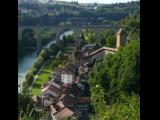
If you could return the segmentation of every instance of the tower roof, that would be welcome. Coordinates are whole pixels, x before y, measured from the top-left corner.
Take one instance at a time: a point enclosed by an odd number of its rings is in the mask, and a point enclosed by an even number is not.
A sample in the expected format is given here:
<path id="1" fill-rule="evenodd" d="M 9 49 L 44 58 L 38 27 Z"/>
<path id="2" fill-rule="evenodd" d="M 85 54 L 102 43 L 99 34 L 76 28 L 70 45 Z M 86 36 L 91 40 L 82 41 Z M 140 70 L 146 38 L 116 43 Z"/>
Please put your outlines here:
<path id="1" fill-rule="evenodd" d="M 121 34 L 123 29 L 122 30 L 122 26 L 118 31 L 117 34 Z"/>

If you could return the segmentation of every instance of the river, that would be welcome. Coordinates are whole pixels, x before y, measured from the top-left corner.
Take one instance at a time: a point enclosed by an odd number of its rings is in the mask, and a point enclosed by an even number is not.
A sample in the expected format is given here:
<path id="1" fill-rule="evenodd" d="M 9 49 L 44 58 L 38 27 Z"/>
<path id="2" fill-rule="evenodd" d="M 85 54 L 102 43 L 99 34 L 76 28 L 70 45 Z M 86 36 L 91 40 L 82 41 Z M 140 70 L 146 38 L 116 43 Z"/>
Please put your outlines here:
<path id="1" fill-rule="evenodd" d="M 18 62 L 18 83 L 19 87 L 18 88 L 18 92 L 21 93 L 22 91 L 22 84 L 25 79 L 25 76 L 28 71 L 32 66 L 35 61 L 37 56 L 36 55 L 36 51 L 32 51 L 34 52 L 31 52 L 27 54 L 19 61 Z M 62 40 L 63 38 L 63 36 L 67 36 L 73 34 L 74 32 L 73 30 L 70 30 L 66 31 L 61 34 L 60 33 L 59 39 Z M 56 40 L 54 40 L 52 41 L 43 47 L 48 48 L 53 44 L 56 43 Z"/>

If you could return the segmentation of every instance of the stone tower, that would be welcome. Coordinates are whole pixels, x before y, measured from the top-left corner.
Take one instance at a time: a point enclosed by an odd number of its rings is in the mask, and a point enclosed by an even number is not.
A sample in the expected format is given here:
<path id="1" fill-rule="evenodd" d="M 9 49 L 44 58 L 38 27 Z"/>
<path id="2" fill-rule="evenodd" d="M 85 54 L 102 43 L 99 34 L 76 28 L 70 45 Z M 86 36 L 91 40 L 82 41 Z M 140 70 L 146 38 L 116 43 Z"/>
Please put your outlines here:
<path id="1" fill-rule="evenodd" d="M 124 46 L 126 43 L 126 36 L 123 29 L 122 30 L 122 26 L 118 31 L 117 33 L 117 37 L 116 48 L 117 50 L 120 46 Z"/>

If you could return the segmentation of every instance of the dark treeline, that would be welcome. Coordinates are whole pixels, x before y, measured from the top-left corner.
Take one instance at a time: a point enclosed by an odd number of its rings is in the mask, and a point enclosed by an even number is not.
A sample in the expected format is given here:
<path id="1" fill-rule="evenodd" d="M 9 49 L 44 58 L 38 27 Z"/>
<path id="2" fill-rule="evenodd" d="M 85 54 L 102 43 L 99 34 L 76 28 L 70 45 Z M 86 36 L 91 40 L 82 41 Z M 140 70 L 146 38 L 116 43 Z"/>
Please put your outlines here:
<path id="1" fill-rule="evenodd" d="M 139 13 L 140 8 L 139 7 L 139 2 L 130 2 L 128 3 L 113 4 L 107 5 L 98 5 L 88 6 L 88 8 L 85 7 L 80 5 L 74 5 L 76 6 L 68 5 L 48 4 L 40 5 L 42 4 L 31 4 L 23 3 L 25 4 L 20 4 L 18 14 L 19 24 L 24 25 L 57 25 L 61 23 L 62 22 L 70 21 L 73 25 L 86 25 L 89 23 L 88 22 L 93 25 L 100 25 L 103 23 L 108 24 L 112 21 L 115 21 L 120 20 L 127 16 L 130 12 L 133 13 Z M 107 23 L 103 22 L 106 21 L 106 20 L 111 21 Z"/>

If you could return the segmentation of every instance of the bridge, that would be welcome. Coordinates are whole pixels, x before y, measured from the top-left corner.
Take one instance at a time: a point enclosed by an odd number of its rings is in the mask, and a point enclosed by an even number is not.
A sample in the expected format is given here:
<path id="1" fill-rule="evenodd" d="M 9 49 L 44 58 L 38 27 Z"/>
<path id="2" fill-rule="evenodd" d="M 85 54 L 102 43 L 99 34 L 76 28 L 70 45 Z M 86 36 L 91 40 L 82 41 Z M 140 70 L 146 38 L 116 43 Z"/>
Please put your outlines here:
<path id="1" fill-rule="evenodd" d="M 111 29 L 115 31 L 117 31 L 118 28 L 114 27 L 114 28 L 110 26 L 78 26 L 80 27 L 72 26 L 19 26 L 18 33 L 18 37 L 21 38 L 21 34 L 24 29 L 29 28 L 33 29 L 35 32 L 35 37 L 38 38 L 38 37 L 37 36 L 41 31 L 42 29 L 47 28 L 51 29 L 56 34 L 56 38 L 54 38 L 57 43 L 59 40 L 60 34 L 64 32 L 66 30 L 72 30 L 74 31 L 74 35 L 75 39 L 77 39 L 79 35 L 80 32 L 84 29 L 91 29 L 97 33 L 99 36 L 99 33 L 103 30 L 107 29 Z M 37 40 L 37 46 L 35 47 L 25 47 L 25 49 L 32 50 L 36 50 L 37 52 L 38 53 L 42 47 L 41 44 L 40 40 L 38 39 Z"/>
<path id="2" fill-rule="evenodd" d="M 82 29 L 87 29 L 85 28 L 91 29 L 97 33 L 98 33 L 103 30 L 106 29 L 114 29 L 112 30 L 117 31 L 118 29 L 118 27 L 104 26 L 77 26 L 79 27 L 73 26 L 19 26 L 18 31 L 18 38 L 21 39 L 21 34 L 24 29 L 29 28 L 33 29 L 35 31 L 35 35 L 38 35 L 36 34 L 40 33 L 41 30 L 45 28 L 49 28 L 49 29 L 53 30 L 54 34 L 55 32 L 57 36 L 58 35 L 64 31 L 64 30 L 69 29 L 73 30 L 77 37 L 78 34 L 79 36 L 79 34 Z"/>

